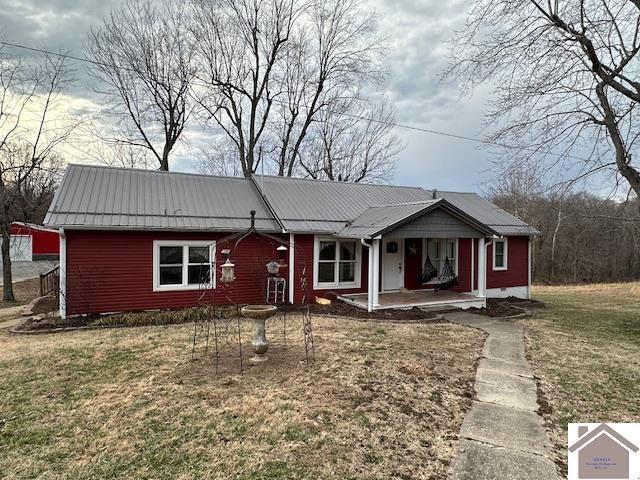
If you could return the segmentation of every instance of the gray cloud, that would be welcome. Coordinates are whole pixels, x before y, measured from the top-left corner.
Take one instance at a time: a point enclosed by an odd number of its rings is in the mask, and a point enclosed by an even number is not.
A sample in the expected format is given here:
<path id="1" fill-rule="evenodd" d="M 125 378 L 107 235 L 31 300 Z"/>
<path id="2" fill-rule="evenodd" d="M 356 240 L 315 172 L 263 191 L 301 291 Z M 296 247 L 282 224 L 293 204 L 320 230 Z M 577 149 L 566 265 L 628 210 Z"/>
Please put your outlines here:
<path id="1" fill-rule="evenodd" d="M 474 137 L 480 132 L 486 92 L 480 92 L 472 98 L 459 99 L 459 92 L 454 82 L 441 83 L 440 74 L 447 66 L 447 48 L 445 43 L 462 24 L 469 2 L 433 0 L 371 0 L 373 6 L 379 14 L 379 28 L 388 40 L 387 59 L 390 75 L 382 93 L 398 109 L 397 122 Z M 99 23 L 115 3 L 102 0 L 0 0 L 0 34 L 9 41 L 82 55 L 82 46 L 90 27 Z M 398 158 L 396 183 L 460 190 L 478 190 L 481 183 L 488 178 L 491 155 L 472 143 L 429 134 L 398 129 L 397 132 L 408 145 Z M 83 66 L 77 65 L 79 80 L 71 93 L 76 97 L 95 98 L 88 86 L 89 80 Z M 185 170 L 196 168 L 181 156 L 178 167 Z"/>

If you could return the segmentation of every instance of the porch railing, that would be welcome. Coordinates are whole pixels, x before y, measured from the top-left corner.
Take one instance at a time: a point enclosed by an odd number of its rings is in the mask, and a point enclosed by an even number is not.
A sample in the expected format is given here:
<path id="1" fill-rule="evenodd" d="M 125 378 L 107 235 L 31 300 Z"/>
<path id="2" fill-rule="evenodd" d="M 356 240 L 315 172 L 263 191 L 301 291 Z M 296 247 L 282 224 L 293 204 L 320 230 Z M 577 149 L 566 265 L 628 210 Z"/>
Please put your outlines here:
<path id="1" fill-rule="evenodd" d="M 40 275 L 40 295 L 43 296 L 48 295 L 53 293 L 58 300 L 59 296 L 59 266 L 57 266 Z"/>

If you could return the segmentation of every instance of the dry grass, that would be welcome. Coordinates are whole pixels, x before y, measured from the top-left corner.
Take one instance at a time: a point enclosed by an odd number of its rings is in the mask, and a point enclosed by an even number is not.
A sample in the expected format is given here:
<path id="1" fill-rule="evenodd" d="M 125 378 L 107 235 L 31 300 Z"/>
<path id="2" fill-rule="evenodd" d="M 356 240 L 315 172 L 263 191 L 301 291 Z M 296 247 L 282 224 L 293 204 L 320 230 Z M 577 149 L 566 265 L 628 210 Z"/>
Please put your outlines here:
<path id="1" fill-rule="evenodd" d="M 13 283 L 13 287 L 15 299 L 15 302 L 0 300 L 0 308 L 10 307 L 20 305 L 24 305 L 40 295 L 40 289 L 39 277 L 31 279 Z"/>
<path id="2" fill-rule="evenodd" d="M 340 319 L 316 318 L 315 323 L 316 365 L 306 366 L 300 336 L 290 330 L 287 350 L 274 336 L 268 363 L 239 375 L 233 372 L 238 360 L 228 350 L 221 363 L 222 373 L 216 375 L 210 358 L 189 361 L 191 328 L 187 325 L 79 332 L 31 337 L 11 337 L 0 331 L 0 470 L 5 478 L 44 478 L 290 479 L 299 478 L 328 479 L 444 479 L 456 445 L 462 415 L 469 406 L 476 361 L 484 339 L 478 331 L 453 325 L 377 324 Z"/>
<path id="3" fill-rule="evenodd" d="M 576 286 L 536 287 L 534 297 L 547 303 L 548 309 L 525 323 L 527 329 L 528 351 L 535 373 L 540 379 L 542 390 L 550 407 L 545 414 L 558 460 L 566 469 L 567 424 L 573 422 L 640 422 L 640 396 L 637 389 L 640 384 L 640 283 L 624 283 Z"/>

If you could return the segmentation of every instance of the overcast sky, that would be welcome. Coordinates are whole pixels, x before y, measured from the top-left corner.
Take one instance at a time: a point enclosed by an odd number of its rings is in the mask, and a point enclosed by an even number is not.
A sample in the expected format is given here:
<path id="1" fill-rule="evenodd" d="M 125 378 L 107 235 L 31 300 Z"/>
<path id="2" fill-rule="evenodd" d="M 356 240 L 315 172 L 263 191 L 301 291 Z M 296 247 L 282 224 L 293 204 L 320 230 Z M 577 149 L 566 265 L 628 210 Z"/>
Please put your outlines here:
<path id="1" fill-rule="evenodd" d="M 473 97 L 460 98 L 456 85 L 440 83 L 440 75 L 447 63 L 445 42 L 461 25 L 469 2 L 433 0 L 370 0 L 380 17 L 380 31 L 388 37 L 390 43 L 387 59 L 390 75 L 384 90 L 379 93 L 386 96 L 396 108 L 398 123 L 462 135 L 476 137 L 481 133 L 482 114 L 488 95 L 486 91 L 476 91 Z M 82 44 L 91 25 L 97 25 L 115 2 L 105 0 L 0 0 L 0 33 L 7 41 L 68 52 L 82 57 Z M 489 176 L 491 153 L 474 143 L 441 136 L 397 128 L 396 132 L 406 144 L 406 148 L 399 156 L 394 184 L 415 185 L 451 190 L 479 191 Z M 81 106 L 93 97 L 84 81 L 72 90 L 75 107 Z M 180 160 L 179 169 L 194 170 L 196 161 Z M 76 157 L 67 160 L 77 162 L 82 161 L 82 153 L 75 150 Z"/>

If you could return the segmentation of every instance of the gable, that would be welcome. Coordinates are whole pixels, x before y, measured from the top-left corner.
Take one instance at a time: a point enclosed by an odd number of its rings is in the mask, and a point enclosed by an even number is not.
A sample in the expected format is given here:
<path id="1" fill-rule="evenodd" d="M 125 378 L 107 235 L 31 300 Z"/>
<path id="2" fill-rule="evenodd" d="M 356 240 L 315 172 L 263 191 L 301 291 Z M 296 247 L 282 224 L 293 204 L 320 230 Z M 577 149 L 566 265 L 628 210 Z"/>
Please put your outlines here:
<path id="1" fill-rule="evenodd" d="M 486 235 L 467 223 L 441 208 L 436 208 L 414 219 L 383 235 L 383 237 L 404 238 L 456 238 L 460 237 L 465 238 L 482 238 Z"/>

